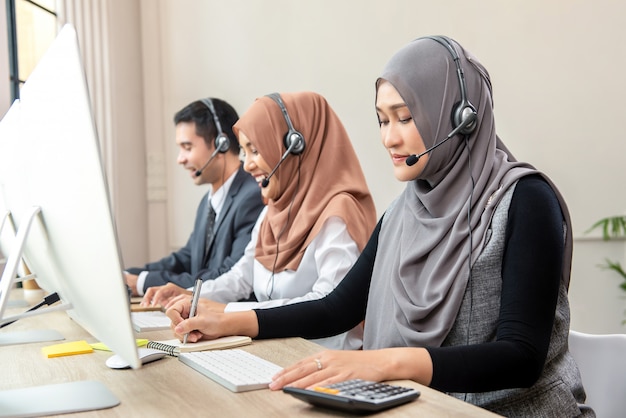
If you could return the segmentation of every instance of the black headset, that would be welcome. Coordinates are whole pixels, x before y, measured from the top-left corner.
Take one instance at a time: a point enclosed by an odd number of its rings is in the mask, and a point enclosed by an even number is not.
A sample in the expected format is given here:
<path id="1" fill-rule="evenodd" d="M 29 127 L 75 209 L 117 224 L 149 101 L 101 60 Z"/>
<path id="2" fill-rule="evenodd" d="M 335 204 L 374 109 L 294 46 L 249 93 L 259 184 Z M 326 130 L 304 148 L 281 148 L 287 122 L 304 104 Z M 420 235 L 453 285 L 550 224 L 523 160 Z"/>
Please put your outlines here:
<path id="1" fill-rule="evenodd" d="M 212 115 L 217 132 L 214 143 L 216 148 L 217 152 L 223 153 L 227 152 L 230 146 L 230 140 L 226 134 L 223 131 L 212 100 L 211 98 L 200 99 L 201 101 L 209 110 Z"/>
<path id="2" fill-rule="evenodd" d="M 448 38 L 441 36 L 427 36 L 425 38 L 434 40 L 444 46 L 449 51 L 452 56 L 456 66 L 461 98 L 459 102 L 454 105 L 451 116 L 454 129 L 462 124 L 467 118 L 474 117 L 473 121 L 458 132 L 467 136 L 472 133 L 476 127 L 477 113 L 476 109 L 470 102 L 467 97 L 467 90 L 463 71 L 460 64 L 460 58 Z"/>
<path id="3" fill-rule="evenodd" d="M 270 98 L 277 103 L 281 110 L 287 125 L 288 130 L 284 137 L 284 145 L 289 152 L 294 155 L 299 155 L 305 150 L 305 143 L 304 136 L 294 128 L 286 108 L 279 93 L 272 93 L 265 96 Z"/>

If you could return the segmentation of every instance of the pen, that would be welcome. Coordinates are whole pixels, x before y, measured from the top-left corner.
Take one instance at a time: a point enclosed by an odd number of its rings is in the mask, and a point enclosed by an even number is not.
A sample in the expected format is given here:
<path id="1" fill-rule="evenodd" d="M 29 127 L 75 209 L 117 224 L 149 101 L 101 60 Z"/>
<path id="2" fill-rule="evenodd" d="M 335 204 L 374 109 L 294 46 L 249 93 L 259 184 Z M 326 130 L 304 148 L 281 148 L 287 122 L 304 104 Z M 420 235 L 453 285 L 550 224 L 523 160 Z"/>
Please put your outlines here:
<path id="1" fill-rule="evenodd" d="M 200 294 L 200 290 L 203 282 L 201 278 L 197 278 L 195 283 L 192 294 L 192 300 L 190 308 L 189 319 L 195 316 L 199 299 Z M 186 344 L 188 336 L 188 333 L 185 333 L 183 340 L 183 344 Z"/>

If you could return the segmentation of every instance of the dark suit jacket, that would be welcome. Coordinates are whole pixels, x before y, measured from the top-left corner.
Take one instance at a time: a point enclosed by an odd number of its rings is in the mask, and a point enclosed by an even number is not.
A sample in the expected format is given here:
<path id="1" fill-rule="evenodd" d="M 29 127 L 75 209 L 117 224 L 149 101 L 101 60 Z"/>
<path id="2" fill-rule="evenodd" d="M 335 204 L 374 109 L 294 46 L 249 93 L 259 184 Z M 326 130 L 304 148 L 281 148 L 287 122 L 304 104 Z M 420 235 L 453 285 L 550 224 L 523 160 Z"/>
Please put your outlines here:
<path id="1" fill-rule="evenodd" d="M 254 178 L 240 167 L 235 177 L 225 200 L 215 227 L 215 233 L 208 256 L 204 260 L 207 216 L 208 193 L 203 197 L 197 210 L 194 228 L 186 245 L 179 250 L 158 261 L 149 263 L 143 268 L 131 268 L 126 270 L 132 274 L 138 274 L 142 271 L 149 270 L 148 274 L 144 284 L 144 292 L 148 287 L 159 286 L 171 282 L 185 288 L 193 286 L 197 273 L 202 270 L 202 280 L 214 279 L 230 269 L 240 258 L 249 242 L 252 229 L 258 217 L 264 206 L 259 187 Z"/>

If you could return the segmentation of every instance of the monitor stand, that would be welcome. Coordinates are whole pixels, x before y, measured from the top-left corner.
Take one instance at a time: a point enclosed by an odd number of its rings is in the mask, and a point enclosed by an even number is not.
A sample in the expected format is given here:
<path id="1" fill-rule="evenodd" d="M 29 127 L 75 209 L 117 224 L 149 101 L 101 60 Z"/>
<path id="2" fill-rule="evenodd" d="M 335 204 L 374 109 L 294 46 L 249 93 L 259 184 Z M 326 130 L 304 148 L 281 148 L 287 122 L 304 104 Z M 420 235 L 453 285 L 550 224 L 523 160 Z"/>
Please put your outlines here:
<path id="1" fill-rule="evenodd" d="M 65 310 L 70 308 L 66 305 L 62 305 L 22 314 L 9 317 L 4 316 L 5 309 L 8 304 L 9 294 L 14 284 L 26 278 L 17 278 L 17 271 L 21 261 L 24 244 L 28 236 L 32 223 L 40 215 L 40 207 L 34 206 L 28 210 L 25 219 L 24 225 L 19 227 L 16 235 L 14 245 L 7 257 L 6 263 L 0 279 L 0 325 L 28 316 L 39 314 L 53 310 Z M 37 342 L 61 340 L 65 338 L 59 332 L 52 330 L 30 330 L 18 332 L 6 332 L 0 331 L 0 346 L 4 345 Z M 0 233 L 10 215 L 7 211 L 4 215 L 0 224 Z"/>
<path id="2" fill-rule="evenodd" d="M 0 391 L 0 417 L 36 417 L 88 411 L 113 407 L 120 404 L 119 400 L 103 383 L 96 381 L 78 381 L 72 382 Z"/>

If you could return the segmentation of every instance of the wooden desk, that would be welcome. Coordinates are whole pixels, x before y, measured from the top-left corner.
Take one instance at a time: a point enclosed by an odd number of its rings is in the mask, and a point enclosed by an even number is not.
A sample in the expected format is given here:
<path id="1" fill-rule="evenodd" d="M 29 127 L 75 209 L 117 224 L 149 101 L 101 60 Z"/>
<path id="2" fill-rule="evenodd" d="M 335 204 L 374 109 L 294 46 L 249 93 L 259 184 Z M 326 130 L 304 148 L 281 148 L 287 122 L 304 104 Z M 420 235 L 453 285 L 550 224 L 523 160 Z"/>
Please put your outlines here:
<path id="1" fill-rule="evenodd" d="M 41 352 L 42 347 L 62 341 L 0 346 L 0 390 L 12 389 L 84 380 L 97 380 L 107 386 L 121 401 L 120 405 L 112 408 L 62 416 L 115 417 L 192 417 L 198 416 L 233 417 L 297 417 L 350 416 L 340 412 L 313 407 L 279 391 L 261 390 L 238 393 L 231 392 L 172 357 L 167 357 L 136 370 L 114 370 L 107 367 L 104 362 L 112 353 L 99 351 L 89 354 L 46 359 Z M 421 396 L 414 402 L 386 411 L 376 416 L 395 417 L 414 416 L 437 417 L 492 417 L 496 415 L 411 381 L 394 382 L 421 390 Z M 302 357 L 323 350 L 320 346 L 300 338 L 255 341 L 244 349 L 282 366 L 290 365 Z M 22 319 L 0 331 L 5 332 L 50 328 L 59 331 L 67 341 L 83 340 L 92 343 L 97 341 L 63 312 L 51 312 L 43 315 Z M 138 338 L 161 339 L 172 339 L 172 334 L 168 331 L 138 333 Z M 14 313 L 24 310 L 9 309 Z"/>

